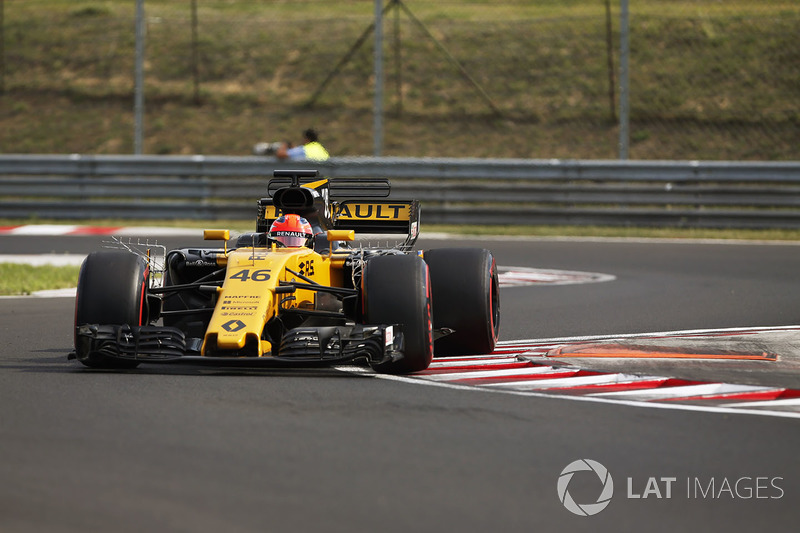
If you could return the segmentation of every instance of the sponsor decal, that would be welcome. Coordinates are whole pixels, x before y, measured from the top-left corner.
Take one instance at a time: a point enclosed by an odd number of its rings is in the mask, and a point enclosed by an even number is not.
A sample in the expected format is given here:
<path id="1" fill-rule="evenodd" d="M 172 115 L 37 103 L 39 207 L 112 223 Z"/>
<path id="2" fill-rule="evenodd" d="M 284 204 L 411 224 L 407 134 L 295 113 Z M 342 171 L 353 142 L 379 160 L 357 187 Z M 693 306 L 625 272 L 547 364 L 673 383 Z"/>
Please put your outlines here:
<path id="1" fill-rule="evenodd" d="M 246 324 L 240 320 L 231 320 L 221 325 L 221 327 L 225 330 L 232 333 L 240 330 L 244 328 Z"/>
<path id="2" fill-rule="evenodd" d="M 314 261 L 312 258 L 311 260 L 300 262 L 298 265 L 299 269 L 299 273 L 303 276 L 312 276 L 315 274 Z"/>
<path id="3" fill-rule="evenodd" d="M 407 204 L 385 204 L 363 203 L 345 203 L 340 205 L 337 214 L 339 219 L 346 220 L 410 220 L 409 207 Z"/>

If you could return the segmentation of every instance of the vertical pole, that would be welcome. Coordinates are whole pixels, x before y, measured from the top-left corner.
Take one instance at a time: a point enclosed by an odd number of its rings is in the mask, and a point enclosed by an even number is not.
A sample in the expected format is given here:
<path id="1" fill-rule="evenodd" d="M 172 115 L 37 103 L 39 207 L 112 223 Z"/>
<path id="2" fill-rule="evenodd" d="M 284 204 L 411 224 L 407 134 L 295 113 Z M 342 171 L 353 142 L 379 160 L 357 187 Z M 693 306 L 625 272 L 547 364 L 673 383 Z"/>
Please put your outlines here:
<path id="1" fill-rule="evenodd" d="M 192 65 L 194 88 L 193 100 L 196 105 L 200 105 L 200 92 L 199 88 L 200 84 L 199 75 L 199 45 L 197 4 L 197 0 L 192 0 L 191 5 L 192 44 Z"/>
<path id="2" fill-rule="evenodd" d="M 398 116 L 402 113 L 403 102 L 402 89 L 402 67 L 401 44 L 400 11 L 397 7 L 395 10 L 394 25 L 394 40 L 395 62 L 395 77 L 396 105 L 396 112 Z"/>
<path id="3" fill-rule="evenodd" d="M 374 58 L 374 76 L 375 80 L 374 95 L 374 118 L 373 131 L 374 145 L 373 156 L 378 157 L 381 155 L 383 142 L 383 17 L 382 0 L 374 0 L 375 12 Z"/>
<path id="4" fill-rule="evenodd" d="M 629 54 L 630 50 L 629 39 L 629 19 L 628 0 L 621 0 L 620 29 L 621 38 L 620 49 L 620 98 L 619 147 L 619 159 L 624 160 L 628 159 L 630 135 L 629 130 L 630 126 L 629 107 Z"/>
<path id="5" fill-rule="evenodd" d="M 5 94 L 5 51 L 4 44 L 5 40 L 4 23 L 4 0 L 0 0 L 0 94 Z"/>
<path id="6" fill-rule="evenodd" d="M 613 30 L 611 8 L 611 0 L 605 0 L 606 14 L 606 35 L 609 88 L 610 122 L 617 121 L 616 104 L 614 63 L 613 54 L 614 56 L 613 39 Z"/>
<path id="7" fill-rule="evenodd" d="M 144 106 L 143 83 L 144 40 L 145 36 L 144 4 L 144 0 L 137 0 L 136 7 L 135 44 L 135 78 L 134 101 L 134 155 L 141 155 L 143 152 L 143 120 Z"/>

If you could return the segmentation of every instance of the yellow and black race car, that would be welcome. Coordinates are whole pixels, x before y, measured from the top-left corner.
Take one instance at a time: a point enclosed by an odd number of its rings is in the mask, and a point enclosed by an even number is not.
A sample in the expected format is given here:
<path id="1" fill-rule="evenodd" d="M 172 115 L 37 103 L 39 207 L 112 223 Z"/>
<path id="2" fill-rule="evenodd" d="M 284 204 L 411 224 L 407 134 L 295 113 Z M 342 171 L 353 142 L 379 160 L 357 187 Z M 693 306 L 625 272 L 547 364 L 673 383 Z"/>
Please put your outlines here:
<path id="1" fill-rule="evenodd" d="M 142 363 L 183 361 L 222 364 L 324 365 L 363 361 L 379 372 L 406 373 L 427 369 L 433 357 L 491 353 L 498 337 L 499 317 L 498 275 L 494 257 L 488 250 L 467 248 L 412 250 L 419 231 L 419 202 L 389 200 L 390 182 L 380 179 L 319 179 L 317 170 L 277 171 L 268 186 L 268 197 L 259 200 L 256 232 L 241 235 L 232 243 L 228 230 L 205 230 L 205 238 L 224 241 L 221 247 L 175 249 L 159 255 L 130 246 L 90 253 L 81 267 L 75 309 L 75 351 L 71 357 L 92 368 L 130 368 Z M 404 236 L 403 242 L 385 249 L 356 243 L 356 233 Z"/>

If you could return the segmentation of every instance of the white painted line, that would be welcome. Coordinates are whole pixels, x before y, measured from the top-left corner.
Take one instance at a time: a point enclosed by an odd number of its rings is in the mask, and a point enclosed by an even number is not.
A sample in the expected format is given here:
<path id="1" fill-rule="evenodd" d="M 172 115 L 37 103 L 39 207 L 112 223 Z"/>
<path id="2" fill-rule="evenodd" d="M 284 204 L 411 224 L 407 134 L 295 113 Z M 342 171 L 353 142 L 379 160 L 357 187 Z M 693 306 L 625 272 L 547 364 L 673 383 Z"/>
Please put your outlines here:
<path id="1" fill-rule="evenodd" d="M 82 225 L 56 224 L 30 224 L 0 229 L 0 235 L 52 236 L 94 236 L 99 237 L 115 235 L 122 236 L 161 237 L 178 236 L 188 236 L 202 238 L 202 229 L 170 227 L 136 226 L 125 227 L 113 226 L 103 227 Z M 215 226 L 211 222 L 208 226 Z"/>
<path id="2" fill-rule="evenodd" d="M 742 393 L 771 390 L 775 387 L 756 386 L 721 383 L 705 383 L 707 384 L 690 385 L 670 387 L 662 387 L 650 390 L 624 391 L 609 392 L 593 394 L 593 396 L 611 398 L 620 398 L 645 401 L 686 398 L 724 394 Z"/>
<path id="3" fill-rule="evenodd" d="M 75 288 L 67 288 L 65 289 L 58 289 L 38 291 L 28 294 L 4 295 L 0 295 L 0 300 L 16 299 L 23 298 L 44 298 L 75 297 L 77 289 Z"/>
<path id="4" fill-rule="evenodd" d="M 472 362 L 479 361 L 477 362 L 490 360 L 489 361 L 501 359 L 506 359 L 509 357 L 503 354 L 493 353 L 492 354 L 482 355 L 460 356 L 449 357 L 451 356 L 434 357 L 433 363 L 442 363 L 455 362 L 470 361 Z"/>
<path id="5" fill-rule="evenodd" d="M 58 289 L 38 291 L 31 294 L 31 296 L 36 297 L 43 298 L 66 297 L 70 297 L 74 298 L 76 296 L 77 288 L 67 288 L 65 289 Z"/>
<path id="6" fill-rule="evenodd" d="M 477 371 L 465 371 L 427 375 L 421 376 L 425 379 L 440 381 L 459 380 L 481 378 L 497 378 L 546 374 L 556 372 L 563 372 L 563 370 L 557 370 L 553 367 L 549 366 L 528 366 L 528 367 L 508 369 Z"/>
<path id="7" fill-rule="evenodd" d="M 434 360 L 429 367 L 429 369 L 433 369 L 455 367 L 453 368 L 469 366 L 485 366 L 489 367 L 493 365 L 521 362 L 517 357 L 505 357 L 488 360 L 485 357 L 474 360 L 444 361 Z"/>
<path id="8" fill-rule="evenodd" d="M 487 387 L 506 388 L 516 390 L 543 390 L 557 388 L 559 389 L 591 385 L 633 381 L 641 378 L 637 376 L 622 374 L 602 374 L 596 375 L 558 378 L 548 379 L 538 379 L 527 381 L 521 381 L 484 385 Z"/>
<path id="9" fill-rule="evenodd" d="M 59 225 L 41 224 L 39 225 L 26 225 L 11 229 L 8 233 L 12 235 L 48 236 L 55 235 L 65 235 L 81 227 L 76 225 Z"/>
<path id="10" fill-rule="evenodd" d="M 144 237 L 195 237 L 202 240 L 203 234 L 203 229 L 178 228 L 162 227 L 154 227 L 143 226 L 139 227 L 129 227 L 121 228 L 113 233 L 112 235 L 130 237 L 135 237 L 139 236 Z M 208 227 L 214 227 L 213 221 Z"/>
<path id="11" fill-rule="evenodd" d="M 782 407 L 800 406 L 800 398 L 791 398 L 785 399 L 759 401 L 744 402 L 729 404 L 725 405 L 728 407 L 745 408 L 759 408 Z"/>
<path id="12" fill-rule="evenodd" d="M 534 285 L 555 285 L 578 284 L 604 282 L 616 279 L 613 275 L 589 272 L 529 268 L 531 267 L 498 266 L 498 276 L 501 287 L 527 286 Z"/>
<path id="13" fill-rule="evenodd" d="M 50 265 L 57 266 L 80 266 L 87 255 L 80 254 L 0 254 L 0 263 L 26 264 L 34 266 Z"/>

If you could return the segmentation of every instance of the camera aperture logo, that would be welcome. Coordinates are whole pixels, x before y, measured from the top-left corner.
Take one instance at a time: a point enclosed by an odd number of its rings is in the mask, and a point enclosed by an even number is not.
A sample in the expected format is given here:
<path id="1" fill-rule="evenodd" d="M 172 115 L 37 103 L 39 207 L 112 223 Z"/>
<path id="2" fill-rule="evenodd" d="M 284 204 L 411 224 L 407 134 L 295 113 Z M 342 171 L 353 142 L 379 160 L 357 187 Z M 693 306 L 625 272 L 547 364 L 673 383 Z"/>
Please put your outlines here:
<path id="1" fill-rule="evenodd" d="M 562 471 L 558 479 L 557 488 L 559 499 L 566 509 L 579 516 L 592 516 L 599 513 L 608 506 L 613 495 L 613 480 L 607 469 L 599 462 L 589 459 L 579 459 L 569 464 Z M 574 501 L 568 490 L 571 481 L 576 472 L 591 471 L 596 475 L 602 484 L 602 489 L 595 503 L 588 503 L 580 504 Z"/>

